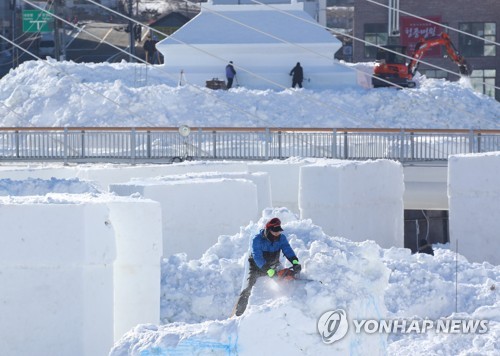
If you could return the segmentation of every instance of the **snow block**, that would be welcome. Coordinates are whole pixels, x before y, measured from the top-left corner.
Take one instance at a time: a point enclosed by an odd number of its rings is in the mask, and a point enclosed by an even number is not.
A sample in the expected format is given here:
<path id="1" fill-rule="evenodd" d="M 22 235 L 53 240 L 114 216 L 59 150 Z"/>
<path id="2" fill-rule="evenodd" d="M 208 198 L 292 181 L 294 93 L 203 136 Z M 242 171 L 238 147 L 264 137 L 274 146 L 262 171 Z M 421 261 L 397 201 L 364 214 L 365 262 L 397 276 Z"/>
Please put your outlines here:
<path id="1" fill-rule="evenodd" d="M 321 226 L 327 234 L 334 236 L 341 236 L 356 241 L 375 240 L 381 247 L 403 247 L 404 218 L 403 195 L 404 191 L 403 172 L 401 164 L 387 160 L 379 160 L 362 162 L 354 161 L 338 161 L 332 160 L 312 165 L 301 167 L 300 174 L 299 207 L 302 219 L 310 218 L 316 224 Z M 370 230 L 370 234 L 365 233 Z"/>
<path id="2" fill-rule="evenodd" d="M 496 265 L 500 264 L 500 257 L 498 253 L 500 246 L 498 235 L 500 228 L 500 180 L 499 176 L 500 168 L 500 152 L 492 153 L 450 156 L 448 163 L 448 187 L 450 240 L 451 246 L 455 247 L 457 240 L 460 255 L 461 253 L 472 262 L 481 262 L 486 261 Z M 477 241 L 480 235 L 481 240 Z"/>
<path id="3" fill-rule="evenodd" d="M 31 164 L 27 167 L 25 164 L 17 166 L 18 165 L 7 165 L 0 168 L 0 179 L 24 180 L 30 178 L 46 179 L 47 180 L 53 177 L 62 178 L 72 178 L 76 177 L 77 172 L 77 168 L 71 167 L 66 167 L 61 165 L 60 167 L 45 167 L 41 164 L 39 165 L 35 164 Z"/>
<path id="4" fill-rule="evenodd" d="M 275 160 L 274 161 L 262 162 L 253 162 L 248 164 L 248 170 L 251 172 L 267 172 L 270 178 L 272 205 L 274 207 L 286 207 L 294 212 L 298 213 L 298 195 L 299 185 L 300 167 L 309 163 L 308 161 L 302 160 L 287 160 L 283 161 Z"/>
<path id="5" fill-rule="evenodd" d="M 117 195 L 127 195 L 139 193 L 144 197 L 157 201 L 162 205 L 163 258 L 176 253 L 186 253 L 189 258 L 199 258 L 206 250 L 217 242 L 219 236 L 233 233 L 248 222 L 249 217 L 258 216 L 258 198 L 257 185 L 248 179 L 210 178 L 191 177 L 187 176 L 183 179 L 176 178 L 161 180 L 140 181 L 123 184 L 112 184 L 109 189 Z"/>
<path id="6" fill-rule="evenodd" d="M 63 194 L 51 194 L 46 196 L 0 197 L 0 223 L 2 227 L 0 257 L 0 284 L 2 288 L 0 308 L 0 331 L 3 340 L 0 344 L 0 355 L 105 355 L 123 332 L 140 323 L 158 323 L 160 306 L 159 297 L 161 240 L 160 208 L 158 203 L 144 200 L 136 202 L 124 198 Z M 138 252 L 135 256 L 126 252 L 127 248 Z"/>
<path id="7" fill-rule="evenodd" d="M 114 233 L 104 224 L 107 211 L 106 205 L 95 205 L 91 207 L 75 204 L 39 204 L 26 202 L 22 204 L 0 204 L 0 216 L 2 247 L 0 251 L 2 298 L 0 305 L 0 331 L 3 340 L 0 344 L 0 355 L 92 355 L 105 354 L 113 343 L 113 272 L 112 263 L 115 257 Z"/>
<path id="8" fill-rule="evenodd" d="M 164 176 L 147 179 L 144 181 L 149 182 L 165 182 L 184 181 L 188 179 L 198 180 L 207 178 L 212 179 L 245 179 L 249 180 L 255 184 L 257 188 L 257 215 L 248 217 L 250 219 L 258 220 L 260 217 L 263 210 L 272 206 L 271 197 L 270 176 L 265 172 L 257 172 L 253 173 L 245 172 L 227 172 L 223 173 L 219 172 L 196 172 L 185 174 Z M 130 183 L 140 182 L 141 180 L 137 178 L 133 178 Z"/>
<path id="9" fill-rule="evenodd" d="M 117 258 L 114 263 L 114 341 L 118 340 L 123 334 L 138 324 L 151 323 L 156 324 L 160 322 L 161 257 L 163 252 L 162 244 L 161 209 L 160 203 L 136 199 L 135 203 L 119 201 L 108 202 L 109 212 L 109 222 L 114 230 Z"/>
<path id="10" fill-rule="evenodd" d="M 104 189 L 108 189 L 109 185 L 115 183 L 125 183 L 129 181 L 133 178 L 143 178 L 171 175 L 183 174 L 197 172 L 247 172 L 247 167 L 246 163 L 240 162 L 225 162 L 221 161 L 209 162 L 198 162 L 194 161 L 172 164 L 163 164 L 128 166 L 118 165 L 106 167 L 98 166 L 92 166 L 79 169 L 76 177 L 86 180 L 95 182 L 100 187 Z"/>

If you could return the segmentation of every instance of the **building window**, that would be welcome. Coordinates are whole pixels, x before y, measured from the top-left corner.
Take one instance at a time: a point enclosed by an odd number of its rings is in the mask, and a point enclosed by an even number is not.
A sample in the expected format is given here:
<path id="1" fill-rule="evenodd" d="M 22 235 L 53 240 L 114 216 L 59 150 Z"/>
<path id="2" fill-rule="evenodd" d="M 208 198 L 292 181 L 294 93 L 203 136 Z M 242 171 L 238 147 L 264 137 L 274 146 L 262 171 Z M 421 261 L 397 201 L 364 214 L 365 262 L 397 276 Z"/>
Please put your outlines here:
<path id="1" fill-rule="evenodd" d="M 495 86 L 496 70 L 492 69 L 475 69 L 472 73 L 470 78 L 473 88 L 478 92 L 482 93 L 491 97 L 495 98 Z"/>
<path id="2" fill-rule="evenodd" d="M 447 79 L 448 76 L 446 71 L 442 70 L 430 69 L 423 70 L 425 69 L 421 69 L 417 70 L 423 75 L 424 75 L 428 78 L 439 79 Z"/>
<path id="3" fill-rule="evenodd" d="M 494 43 L 484 41 L 480 39 L 461 33 L 459 33 L 459 50 L 464 57 L 471 57 L 496 56 L 496 48 Z M 460 30 L 485 39 L 489 41 L 495 42 L 496 38 L 496 23 L 481 23 L 462 23 L 458 25 Z"/>
<path id="4" fill-rule="evenodd" d="M 382 46 L 387 45 L 388 41 L 387 26 L 386 24 L 364 24 L 364 33 L 365 47 L 364 58 L 376 59 L 377 47 L 373 45 Z"/>

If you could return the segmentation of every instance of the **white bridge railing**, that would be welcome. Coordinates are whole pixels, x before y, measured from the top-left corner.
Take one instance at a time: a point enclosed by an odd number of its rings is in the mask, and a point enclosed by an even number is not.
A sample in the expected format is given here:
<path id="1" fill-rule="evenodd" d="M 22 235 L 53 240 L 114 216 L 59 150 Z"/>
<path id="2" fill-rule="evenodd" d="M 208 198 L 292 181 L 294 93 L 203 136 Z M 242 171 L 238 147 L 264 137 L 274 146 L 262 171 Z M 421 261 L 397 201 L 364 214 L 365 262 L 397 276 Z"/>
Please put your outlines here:
<path id="1" fill-rule="evenodd" d="M 154 162 L 171 162 L 194 159 L 257 160 L 282 159 L 295 156 L 300 157 L 330 158 L 360 160 L 384 158 L 407 162 L 447 160 L 449 155 L 455 154 L 500 151 L 500 130 L 449 130 L 415 129 L 305 128 L 192 128 L 181 135 L 179 128 L 144 127 L 136 128 L 112 127 L 67 127 L 65 128 L 0 128 L 0 161 L 59 161 L 67 163 L 72 162 L 118 162 L 131 163 Z"/>

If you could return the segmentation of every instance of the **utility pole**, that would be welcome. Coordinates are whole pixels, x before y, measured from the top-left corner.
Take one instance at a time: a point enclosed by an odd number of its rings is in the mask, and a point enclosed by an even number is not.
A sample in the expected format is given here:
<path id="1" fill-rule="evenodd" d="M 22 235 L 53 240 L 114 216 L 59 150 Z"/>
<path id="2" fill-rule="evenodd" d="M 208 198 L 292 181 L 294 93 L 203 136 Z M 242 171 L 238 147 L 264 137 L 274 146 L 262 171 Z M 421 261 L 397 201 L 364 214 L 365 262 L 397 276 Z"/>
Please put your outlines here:
<path id="1" fill-rule="evenodd" d="M 16 43 L 16 12 L 16 0 L 10 0 L 10 4 L 9 2 L 11 13 L 11 42 Z M 18 55 L 17 47 L 13 45 L 12 46 L 12 68 L 13 68 L 17 67 L 18 63 L 17 55 Z"/>
<path id="2" fill-rule="evenodd" d="M 61 23 L 59 19 L 58 18 L 54 18 L 54 34 L 55 54 L 55 58 L 58 62 L 60 60 L 61 48 L 61 39 L 60 28 Z M 54 14 L 59 17 L 59 11 L 62 0 L 55 0 L 54 5 Z"/>
<path id="3" fill-rule="evenodd" d="M 129 29 L 130 49 L 130 57 L 129 61 L 134 63 L 134 59 L 133 57 L 135 54 L 135 33 L 134 22 L 132 21 L 133 9 L 133 0 L 128 0 L 128 5 Z"/>

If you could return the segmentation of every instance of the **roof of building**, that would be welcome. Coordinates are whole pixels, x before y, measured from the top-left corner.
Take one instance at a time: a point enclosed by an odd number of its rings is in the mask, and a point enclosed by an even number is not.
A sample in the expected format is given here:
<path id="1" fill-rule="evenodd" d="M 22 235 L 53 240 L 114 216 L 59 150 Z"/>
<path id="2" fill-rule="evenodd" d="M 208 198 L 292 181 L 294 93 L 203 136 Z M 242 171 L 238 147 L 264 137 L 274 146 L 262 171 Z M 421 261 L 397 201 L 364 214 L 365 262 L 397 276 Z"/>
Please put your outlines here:
<path id="1" fill-rule="evenodd" d="M 183 25 L 189 21 L 190 17 L 178 12 L 170 12 L 168 13 L 163 15 L 154 20 L 149 23 L 149 26 L 154 27 L 163 27 L 168 26 L 179 27 Z"/>
<path id="2" fill-rule="evenodd" d="M 310 16 L 305 12 L 296 8 L 287 10 L 272 11 L 268 8 L 264 9 L 257 6 L 240 5 L 241 11 L 235 9 L 230 6 L 212 6 L 208 9 L 203 8 L 201 13 L 182 27 L 172 35 L 175 39 L 164 39 L 163 44 L 177 44 L 181 42 L 192 44 L 253 44 L 257 43 L 268 44 L 273 44 L 286 42 L 291 43 L 328 43 L 337 42 L 336 38 L 321 26 Z"/>

